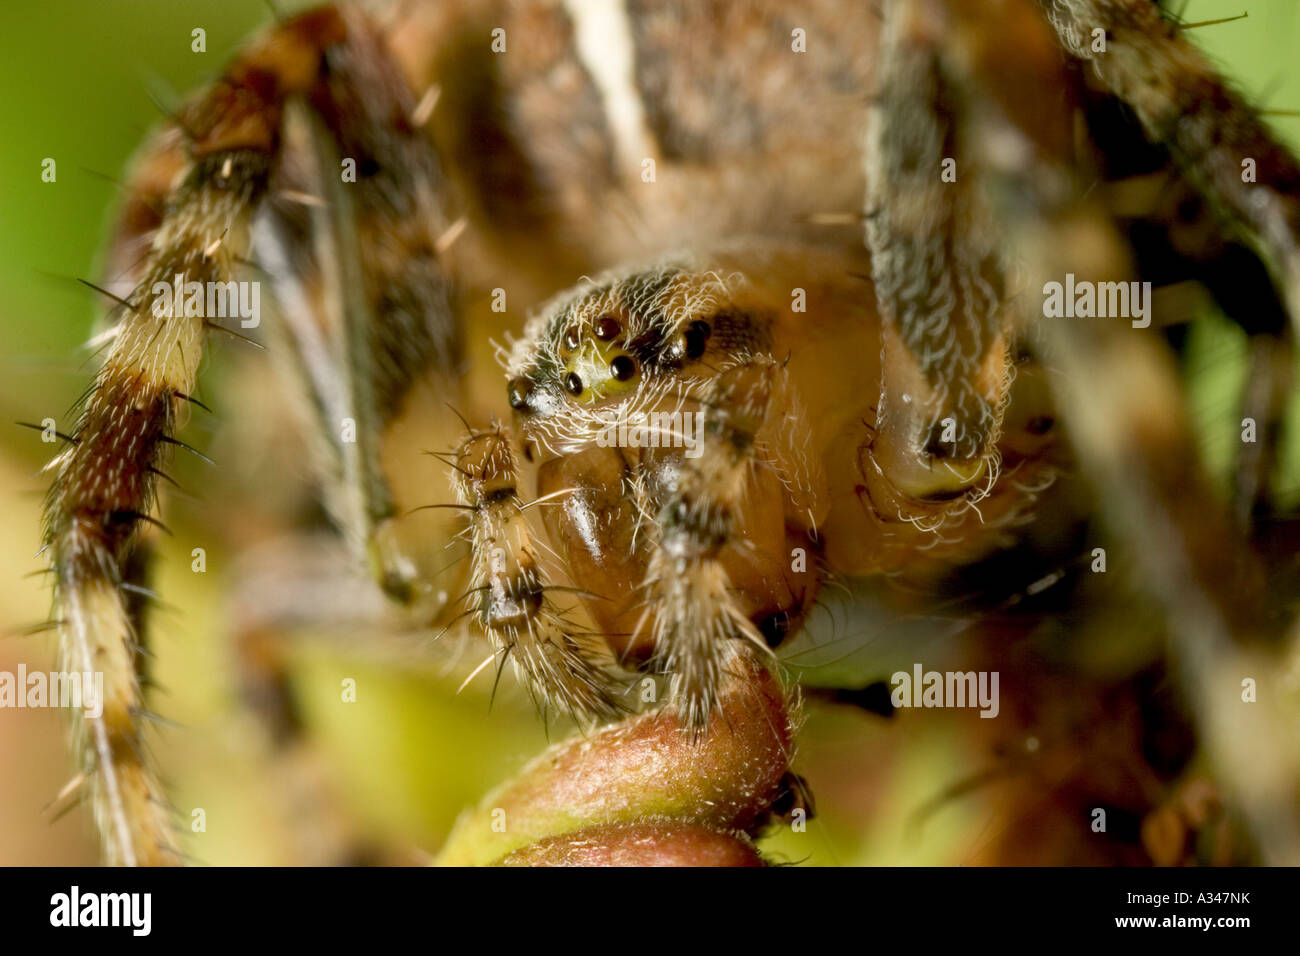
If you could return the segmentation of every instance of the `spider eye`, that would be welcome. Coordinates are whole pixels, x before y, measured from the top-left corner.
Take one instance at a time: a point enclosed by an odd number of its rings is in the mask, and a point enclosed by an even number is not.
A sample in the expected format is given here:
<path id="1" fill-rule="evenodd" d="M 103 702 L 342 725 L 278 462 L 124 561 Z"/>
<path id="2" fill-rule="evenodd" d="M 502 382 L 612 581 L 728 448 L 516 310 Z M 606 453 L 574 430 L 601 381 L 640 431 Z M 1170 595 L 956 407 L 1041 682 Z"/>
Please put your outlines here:
<path id="1" fill-rule="evenodd" d="M 584 384 L 580 376 L 575 373 L 569 373 L 565 380 L 565 388 L 572 394 L 576 396 L 581 394 L 584 388 Z"/>
<path id="2" fill-rule="evenodd" d="M 617 337 L 621 330 L 621 325 L 615 317 L 608 315 L 600 317 L 595 324 L 595 333 L 597 338 L 606 342 L 611 341 Z"/>
<path id="3" fill-rule="evenodd" d="M 611 373 L 614 379 L 620 382 L 626 381 L 635 375 L 636 371 L 636 363 L 630 356 L 624 355 L 619 355 L 612 360 L 610 364 Z"/>
<path id="4" fill-rule="evenodd" d="M 696 320 L 686 329 L 685 336 L 686 354 L 689 359 L 697 359 L 704 353 L 707 342 L 711 335 L 711 327 L 708 322 L 701 320 Z"/>
<path id="5" fill-rule="evenodd" d="M 528 398 L 532 391 L 532 382 L 522 375 L 511 380 L 508 385 L 508 400 L 511 407 L 518 411 L 528 409 Z"/>
<path id="6" fill-rule="evenodd" d="M 563 346 L 567 349 L 572 350 L 577 349 L 580 344 L 580 336 L 578 330 L 574 327 L 570 327 L 565 332 L 563 338 Z"/>

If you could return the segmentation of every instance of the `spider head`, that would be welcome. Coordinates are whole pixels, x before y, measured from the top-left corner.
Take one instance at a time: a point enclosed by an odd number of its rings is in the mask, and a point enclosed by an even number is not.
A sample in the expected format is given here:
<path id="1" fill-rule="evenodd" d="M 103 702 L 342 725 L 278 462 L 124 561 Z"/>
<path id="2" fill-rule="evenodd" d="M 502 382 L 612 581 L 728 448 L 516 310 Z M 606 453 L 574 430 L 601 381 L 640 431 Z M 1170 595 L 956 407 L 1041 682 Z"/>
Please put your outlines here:
<path id="1" fill-rule="evenodd" d="M 507 395 L 511 407 L 523 416 L 545 415 L 561 411 L 566 402 L 584 406 L 593 406 L 629 395 L 641 384 L 642 360 L 630 350 L 625 334 L 626 320 L 612 313 L 604 313 L 586 328 L 576 320 L 562 331 L 558 347 L 551 353 L 543 355 L 533 367 L 509 380 Z"/>
<path id="2" fill-rule="evenodd" d="M 679 374 L 703 358 L 713 343 L 716 324 L 725 321 L 724 290 L 715 275 L 671 266 L 602 277 L 556 300 L 529 326 L 525 338 L 517 344 L 510 365 L 507 392 L 509 403 L 530 429 L 541 429 L 563 446 L 590 439 L 603 424 L 606 407 L 627 402 L 646 407 L 687 386 L 689 377 Z"/>

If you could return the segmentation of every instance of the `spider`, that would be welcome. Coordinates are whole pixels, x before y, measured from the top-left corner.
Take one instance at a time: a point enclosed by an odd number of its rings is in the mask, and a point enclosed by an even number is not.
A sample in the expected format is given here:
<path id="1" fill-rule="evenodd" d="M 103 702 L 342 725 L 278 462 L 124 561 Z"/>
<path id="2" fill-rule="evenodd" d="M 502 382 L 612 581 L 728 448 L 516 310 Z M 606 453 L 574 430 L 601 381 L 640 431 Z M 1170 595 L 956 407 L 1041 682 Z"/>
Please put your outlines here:
<path id="1" fill-rule="evenodd" d="M 1300 304 L 1300 166 L 1153 2 L 1141 0 L 887 0 L 881 3 L 581 2 L 441 2 L 321 6 L 274 23 L 154 135 L 136 166 L 109 258 L 116 312 L 104 361 L 52 470 L 45 531 L 65 666 L 105 674 L 103 716 L 78 718 L 76 740 L 109 864 L 179 863 L 167 802 L 143 741 L 143 580 L 160 481 L 192 407 L 205 340 L 243 282 L 265 286 L 270 318 L 242 313 L 299 385 L 323 499 L 339 532 L 393 600 L 428 633 L 466 627 L 493 649 L 484 666 L 512 667 L 542 709 L 575 718 L 584 732 L 545 755 L 463 821 L 443 853 L 445 862 L 762 862 L 751 840 L 768 823 L 810 810 L 805 785 L 790 769 L 801 708 L 775 657 L 801 634 L 828 581 L 932 585 L 999 566 L 1062 482 L 1081 474 L 1165 621 L 1195 729 L 1263 857 L 1295 859 L 1297 755 L 1284 745 L 1261 773 L 1257 752 L 1227 740 L 1277 740 L 1281 703 L 1225 704 L 1224 689 L 1279 668 L 1293 624 L 1265 560 L 1277 547 L 1250 532 L 1271 507 L 1268 452 L 1242 459 L 1234 511 L 1206 482 L 1161 327 L 1175 323 L 1158 300 L 1139 307 L 1143 286 L 1195 279 L 1250 334 L 1285 355 Z M 1118 315 L 1048 317 L 1043 294 L 1066 279 L 1121 304 Z M 1152 751 L 1141 733 L 1096 761 L 1148 783 Z M 1252 392 L 1247 411 L 1274 432 L 1287 388 L 1281 370 Z M 1205 812 L 1167 810 L 1142 822 L 1147 848 L 1183 842 L 1167 833 Z M 983 663 L 1024 679 L 1042 665 L 999 658 L 993 645 Z M 422 446 L 440 463 L 443 488 L 432 492 Z M 1150 717 L 1146 691 L 1115 708 Z M 1138 817 L 1160 802 L 1144 791 Z"/>

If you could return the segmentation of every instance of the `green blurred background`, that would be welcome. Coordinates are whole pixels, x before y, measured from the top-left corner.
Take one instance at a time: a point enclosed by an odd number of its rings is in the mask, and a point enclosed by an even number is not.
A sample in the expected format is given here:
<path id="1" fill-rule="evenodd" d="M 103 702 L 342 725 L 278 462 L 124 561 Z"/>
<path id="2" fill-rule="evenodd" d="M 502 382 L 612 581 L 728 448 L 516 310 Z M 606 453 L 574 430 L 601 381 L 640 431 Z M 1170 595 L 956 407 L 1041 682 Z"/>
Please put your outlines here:
<path id="1" fill-rule="evenodd" d="M 74 282 L 76 277 L 98 278 L 102 242 L 126 161 L 160 113 L 152 98 L 167 104 L 211 77 L 234 48 L 271 15 L 259 0 L 5 0 L 0 30 L 0 423 L 62 417 L 93 373 L 83 344 L 105 305 Z M 167 518 L 177 537 L 163 543 L 157 586 L 170 606 L 155 617 L 159 712 L 180 726 L 160 730 L 155 748 L 183 817 L 197 806 L 206 810 L 206 832 L 187 834 L 186 850 L 205 863 L 267 863 L 299 860 L 281 798 L 289 782 L 260 766 L 253 731 L 235 707 L 225 627 L 229 612 L 227 535 L 211 536 L 209 529 L 233 520 L 256 524 L 259 504 L 233 505 L 226 484 L 245 487 L 257 474 L 236 459 L 230 479 L 178 462 L 182 484 L 201 490 L 198 500 L 171 504 Z M 489 711 L 481 690 L 453 697 L 456 681 L 411 671 L 395 676 L 366 656 L 302 650 L 299 685 L 308 719 L 321 732 L 323 760 L 303 778 L 323 784 L 363 833 L 418 853 L 433 851 L 460 809 L 546 744 L 545 731 L 526 706 L 511 696 Z M 967 760 L 951 738 L 883 733 L 883 723 L 861 715 L 812 709 L 802 738 L 799 767 L 814 783 L 823 811 L 806 837 L 784 834 L 768 847 L 786 859 L 845 863 L 958 862 L 988 824 L 977 805 L 954 806 L 918 835 L 901 823 L 956 776 Z M 70 775 L 63 715 L 54 710 L 0 712 L 0 864 L 91 863 L 97 858 L 87 812 L 79 807 L 53 823 L 43 810 Z M 1198 30 L 1194 36 L 1257 101 L 1279 110 L 1300 109 L 1300 74 L 1293 61 L 1300 44 L 1300 4 L 1292 0 L 1192 0 L 1183 12 L 1189 22 L 1249 12 L 1247 20 Z M 48 595 L 35 571 L 43 479 L 38 473 L 50 450 L 33 431 L 0 425 L 0 631 L 8 635 L 47 616 Z M 1209 318 L 1198 326 L 1189 351 L 1202 434 L 1212 458 L 1223 465 L 1234 438 L 1233 396 L 1242 378 L 1244 343 L 1227 325 Z M 222 392 L 222 382 L 256 380 L 266 358 L 221 346 L 210 361 L 204 389 L 222 415 L 194 420 L 188 436 L 196 445 L 238 451 L 231 430 L 257 427 L 256 401 Z M 0 669 L 51 667 L 53 638 L 0 637 Z M 196 540 L 212 547 L 207 575 L 189 573 L 189 550 Z M 338 704 L 339 675 L 356 676 L 363 691 L 356 705 Z M 1276 117 L 1274 127 L 1293 143 L 1300 142 L 1300 118 Z M 48 156 L 57 161 L 57 183 L 41 182 L 41 162 Z M 207 30 L 207 53 L 191 53 L 191 30 Z M 307 5 L 277 0 L 282 12 Z"/>

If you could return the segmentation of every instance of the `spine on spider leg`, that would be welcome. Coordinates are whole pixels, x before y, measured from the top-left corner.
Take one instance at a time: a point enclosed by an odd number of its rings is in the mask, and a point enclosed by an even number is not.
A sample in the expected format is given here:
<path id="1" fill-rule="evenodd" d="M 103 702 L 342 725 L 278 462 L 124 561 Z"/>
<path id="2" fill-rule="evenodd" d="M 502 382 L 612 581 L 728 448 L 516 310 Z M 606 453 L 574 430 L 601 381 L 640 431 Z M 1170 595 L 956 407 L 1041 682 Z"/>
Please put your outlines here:
<path id="1" fill-rule="evenodd" d="M 141 650 L 124 586 L 143 523 L 151 522 L 157 483 L 195 383 L 208 323 L 204 315 L 210 284 L 232 282 L 238 261 L 246 254 L 251 216 L 265 193 L 278 144 L 282 97 L 307 88 L 319 71 L 321 43 L 330 39 L 329 24 L 304 19 L 278 30 L 234 63 L 214 86 L 188 109 L 181 123 L 189 139 L 189 165 L 166 201 L 132 292 L 120 307 L 112 345 L 85 401 L 71 444 L 50 466 L 56 475 L 46 504 L 45 539 L 55 572 L 55 603 L 64 668 L 103 674 L 102 712 L 78 712 L 74 729 L 108 863 L 158 865 L 180 862 L 172 841 L 169 811 L 142 737 Z"/>
<path id="2" fill-rule="evenodd" d="M 496 645 L 503 666 L 508 657 L 540 705 L 549 705 L 581 719 L 613 716 L 620 712 L 609 670 L 612 656 L 600 636 L 582 634 L 565 621 L 546 591 L 517 492 L 517 473 L 507 434 L 496 430 L 470 436 L 459 449 L 453 476 L 460 500 L 470 511 L 472 583 L 469 595 L 477 595 L 481 623 Z"/>
<path id="3" fill-rule="evenodd" d="M 676 491 L 664 504 L 659 514 L 660 546 L 652 553 L 647 571 L 648 615 L 653 617 L 655 659 L 672 676 L 671 697 L 687 729 L 696 736 L 704 732 L 727 684 L 742 662 L 738 658 L 755 650 L 768 653 L 766 642 L 735 600 L 722 551 L 739 540 L 739 515 L 753 468 L 761 461 L 755 444 L 771 405 L 775 362 L 760 360 L 725 369 L 711 382 L 703 399 L 702 454 L 685 461 Z"/>

